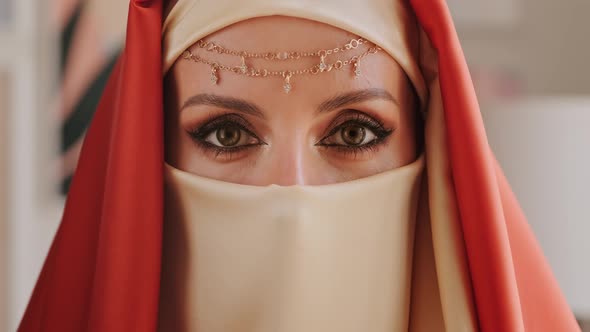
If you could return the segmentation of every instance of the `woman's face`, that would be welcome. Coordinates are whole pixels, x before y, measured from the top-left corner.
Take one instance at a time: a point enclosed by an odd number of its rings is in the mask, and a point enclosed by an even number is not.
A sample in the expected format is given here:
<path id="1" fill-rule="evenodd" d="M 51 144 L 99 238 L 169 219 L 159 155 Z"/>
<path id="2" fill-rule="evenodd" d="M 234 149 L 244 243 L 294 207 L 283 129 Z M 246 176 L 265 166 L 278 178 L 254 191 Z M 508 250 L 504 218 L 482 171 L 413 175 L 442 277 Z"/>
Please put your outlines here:
<path id="1" fill-rule="evenodd" d="M 346 181 L 368 176 L 402 166 L 414 161 L 417 155 L 416 132 L 416 101 L 408 79 L 400 67 L 389 55 L 382 51 L 363 58 L 361 62 L 361 76 L 356 78 L 351 67 L 313 75 L 293 76 L 290 94 L 283 91 L 283 79 L 278 77 L 253 78 L 223 71 L 219 72 L 219 82 L 215 86 L 211 81 L 211 67 L 181 58 L 174 64 L 166 78 L 166 161 L 175 167 L 201 176 L 235 183 L 255 185 L 319 185 Z M 269 51 L 314 51 L 342 46 L 357 37 L 345 31 L 320 23 L 288 17 L 266 17 L 243 21 L 210 35 L 207 40 L 234 50 L 262 53 Z M 295 61 L 248 60 L 250 66 L 275 70 L 306 68 L 320 62 L 314 57 Z M 240 57 L 228 56 L 191 47 L 198 55 L 216 62 L 236 66 L 240 64 Z M 328 63 L 345 59 L 364 51 L 365 47 L 327 58 Z"/>

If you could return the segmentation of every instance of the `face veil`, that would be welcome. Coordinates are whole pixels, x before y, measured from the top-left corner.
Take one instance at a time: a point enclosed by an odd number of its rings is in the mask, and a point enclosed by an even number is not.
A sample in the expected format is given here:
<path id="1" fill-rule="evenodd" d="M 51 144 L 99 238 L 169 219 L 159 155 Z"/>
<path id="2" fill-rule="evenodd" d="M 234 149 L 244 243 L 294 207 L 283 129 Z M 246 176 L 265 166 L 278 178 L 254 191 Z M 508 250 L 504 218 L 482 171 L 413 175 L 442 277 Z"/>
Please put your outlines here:
<path id="1" fill-rule="evenodd" d="M 383 47 L 406 71 L 418 93 L 425 113 L 424 193 L 429 215 L 426 231 L 417 233 L 416 239 L 428 239 L 433 251 L 422 261 L 428 264 L 414 266 L 413 270 L 435 269 L 441 320 L 446 331 L 464 330 L 455 317 L 473 317 L 474 328 L 483 331 L 573 331 L 580 330 L 488 145 L 475 94 L 447 6 L 443 0 L 322 1 L 321 6 L 309 6 L 312 1 L 254 1 L 246 9 L 235 1 L 180 1 L 169 15 L 208 15 L 212 22 L 203 25 L 198 34 L 215 31 L 238 20 L 256 16 L 284 14 L 279 8 L 293 16 L 310 18 L 351 31 Z M 130 3 L 125 50 L 118 61 L 86 137 L 78 168 L 74 177 L 62 221 L 18 331 L 155 331 L 158 325 L 164 208 L 164 187 L 162 74 L 170 62 L 188 46 L 195 32 L 180 24 L 171 31 L 171 23 L 162 24 L 163 1 L 137 0 Z M 415 21 L 414 32 L 391 30 L 396 15 L 407 15 Z M 410 306 L 410 315 L 426 308 Z M 337 3 L 338 12 L 323 10 Z M 413 56 L 404 58 L 402 52 Z"/>
<path id="2" fill-rule="evenodd" d="M 184 172 L 167 165 L 165 171 L 166 201 L 159 320 L 159 331 L 311 331 L 400 331 L 409 329 L 409 315 L 411 296 L 414 237 L 424 162 L 421 157 L 412 164 L 373 176 L 337 184 L 317 186 L 249 186 L 208 179 Z"/>

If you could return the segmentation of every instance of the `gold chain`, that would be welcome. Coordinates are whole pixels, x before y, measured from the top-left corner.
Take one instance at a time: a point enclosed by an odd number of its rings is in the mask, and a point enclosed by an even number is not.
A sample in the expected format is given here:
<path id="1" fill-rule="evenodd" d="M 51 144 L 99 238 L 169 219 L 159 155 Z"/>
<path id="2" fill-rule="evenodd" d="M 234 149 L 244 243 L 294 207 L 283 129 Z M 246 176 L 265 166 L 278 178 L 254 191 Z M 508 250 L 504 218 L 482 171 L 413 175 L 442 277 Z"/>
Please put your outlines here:
<path id="1" fill-rule="evenodd" d="M 200 40 L 197 42 L 197 46 L 211 52 L 216 52 L 220 54 L 224 54 L 248 58 L 253 58 L 269 60 L 286 60 L 299 59 L 303 57 L 321 57 L 322 55 L 327 56 L 336 53 L 358 48 L 361 44 L 367 43 L 366 39 L 360 38 L 351 40 L 351 41 L 343 46 L 327 50 L 321 50 L 309 52 L 273 52 L 253 53 L 242 51 L 231 50 L 224 47 L 213 42 L 209 42 L 204 40 Z"/>
<path id="2" fill-rule="evenodd" d="M 221 54 L 236 56 L 241 58 L 241 64 L 237 66 L 224 65 L 214 61 L 208 60 L 187 50 L 183 54 L 184 59 L 191 60 L 197 63 L 202 63 L 211 67 L 211 80 L 213 84 L 217 84 L 219 80 L 219 70 L 226 71 L 250 77 L 280 77 L 284 78 L 284 83 L 283 88 L 286 93 L 290 92 L 292 88 L 291 79 L 293 76 L 304 75 L 308 74 L 313 75 L 334 70 L 339 70 L 349 65 L 353 66 L 355 78 L 361 76 L 360 63 L 361 59 L 370 54 L 374 54 L 382 49 L 373 44 L 368 49 L 362 53 L 351 57 L 346 60 L 338 60 L 331 63 L 326 62 L 326 58 L 330 55 L 357 49 L 360 46 L 368 42 L 361 38 L 352 40 L 343 46 L 326 50 L 320 50 L 308 52 L 274 52 L 252 53 L 244 51 L 237 51 L 228 49 L 215 43 L 202 40 L 197 42 L 197 46 L 209 52 L 215 52 Z M 294 70 L 271 70 L 264 68 L 259 68 L 251 67 L 246 64 L 246 59 L 280 60 L 280 61 L 291 60 L 296 60 L 305 57 L 320 57 L 320 63 L 304 69 Z"/>

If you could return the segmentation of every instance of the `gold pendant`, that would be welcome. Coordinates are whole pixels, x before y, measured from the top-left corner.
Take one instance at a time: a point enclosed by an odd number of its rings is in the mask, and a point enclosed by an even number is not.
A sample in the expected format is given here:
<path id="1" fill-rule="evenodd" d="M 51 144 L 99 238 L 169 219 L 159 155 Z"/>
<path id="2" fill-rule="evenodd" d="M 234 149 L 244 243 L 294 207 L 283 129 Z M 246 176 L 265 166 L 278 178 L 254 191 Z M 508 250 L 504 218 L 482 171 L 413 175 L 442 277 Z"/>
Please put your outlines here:
<path id="1" fill-rule="evenodd" d="M 292 86 L 290 82 L 290 77 L 291 79 L 292 73 L 290 72 L 285 73 L 287 74 L 283 74 L 285 78 L 285 79 L 284 83 L 283 88 L 286 94 L 289 94 L 292 88 Z"/>
<path id="2" fill-rule="evenodd" d="M 243 55 L 241 58 L 241 65 L 239 67 L 240 71 L 242 74 L 246 74 L 248 68 L 245 62 L 245 58 Z"/>
<path id="3" fill-rule="evenodd" d="M 356 78 L 360 77 L 362 73 L 360 67 L 360 59 L 357 59 L 354 63 L 354 72 L 355 78 Z"/>
<path id="4" fill-rule="evenodd" d="M 327 69 L 327 65 L 325 61 L 325 55 L 323 55 L 320 57 L 320 61 L 319 68 L 320 72 L 322 72 Z"/>
<path id="5" fill-rule="evenodd" d="M 210 79 L 212 83 L 212 84 L 217 85 L 219 80 L 219 78 L 217 68 L 216 66 L 212 66 L 211 70 L 211 74 Z"/>

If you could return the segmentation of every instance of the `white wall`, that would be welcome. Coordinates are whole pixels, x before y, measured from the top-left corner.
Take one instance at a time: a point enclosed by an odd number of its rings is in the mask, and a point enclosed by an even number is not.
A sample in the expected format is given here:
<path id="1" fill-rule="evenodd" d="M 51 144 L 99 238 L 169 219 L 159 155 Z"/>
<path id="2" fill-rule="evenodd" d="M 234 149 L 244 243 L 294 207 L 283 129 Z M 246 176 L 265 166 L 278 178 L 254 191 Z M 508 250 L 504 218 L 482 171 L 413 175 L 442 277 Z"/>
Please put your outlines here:
<path id="1" fill-rule="evenodd" d="M 589 0 L 502 0 L 498 1 L 472 0 L 448 0 L 468 63 L 477 77 L 476 83 L 490 142 L 515 192 L 567 298 L 576 313 L 582 318 L 590 321 L 590 127 L 590 45 L 588 41 L 590 4 Z M 514 94 L 522 93 L 524 99 L 499 104 L 497 100 L 502 98 L 489 91 L 490 82 L 499 90 L 515 85 Z M 501 8 L 509 8 L 513 11 L 509 13 Z M 500 75 L 500 80 L 493 75 Z"/>
<path id="2" fill-rule="evenodd" d="M 485 123 L 490 143 L 532 227 L 565 294 L 575 313 L 582 317 L 590 317 L 590 97 L 565 97 L 534 97 L 489 107 L 483 111 Z"/>
<path id="3" fill-rule="evenodd" d="M 54 194 L 55 183 L 57 134 L 56 117 L 50 106 L 54 100 L 57 65 L 57 40 L 48 27 L 47 3 L 34 0 L 12 0 L 12 11 L 0 28 L 0 72 L 10 77 L 10 100 L 2 111 L 6 122 L 2 126 L 6 131 L 3 136 L 9 138 L 0 142 L 3 146 L 4 175 L 2 185 L 8 195 L 2 213 L 7 220 L 2 229 L 2 237 L 4 252 L 3 280 L 8 283 L 4 296 L 6 312 L 1 315 L 6 321 L 0 320 L 0 331 L 15 331 L 24 310 L 58 223 L 62 200 Z"/>

